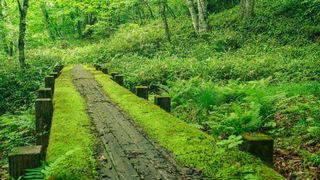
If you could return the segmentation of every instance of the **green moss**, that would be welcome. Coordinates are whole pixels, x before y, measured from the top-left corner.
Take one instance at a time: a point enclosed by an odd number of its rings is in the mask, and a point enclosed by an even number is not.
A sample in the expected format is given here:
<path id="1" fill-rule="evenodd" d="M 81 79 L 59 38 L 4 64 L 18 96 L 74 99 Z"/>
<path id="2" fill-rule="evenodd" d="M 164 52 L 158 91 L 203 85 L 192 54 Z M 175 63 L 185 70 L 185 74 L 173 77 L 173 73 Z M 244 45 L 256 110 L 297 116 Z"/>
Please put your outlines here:
<path id="1" fill-rule="evenodd" d="M 259 179 L 284 179 L 274 171 L 266 166 L 259 160 L 250 155 L 238 150 L 229 150 L 216 146 L 216 140 L 210 136 L 192 127 L 180 120 L 165 112 L 158 107 L 149 102 L 137 97 L 128 90 L 118 85 L 100 72 L 95 71 L 93 68 L 87 68 L 95 75 L 95 79 L 102 85 L 104 90 L 111 98 L 115 102 L 135 120 L 137 124 L 141 126 L 145 130 L 148 135 L 164 147 L 174 154 L 176 159 L 185 166 L 194 167 L 204 172 L 204 174 L 214 179 L 234 179 L 256 177 Z"/>
<path id="2" fill-rule="evenodd" d="M 250 141 L 255 141 L 268 140 L 272 140 L 272 139 L 271 137 L 264 134 L 255 133 L 249 134 L 250 133 L 245 133 L 244 135 L 243 133 L 243 138 Z"/>
<path id="3" fill-rule="evenodd" d="M 77 91 L 73 84 L 70 72 L 73 67 L 69 66 L 64 69 L 60 77 L 56 81 L 56 88 L 54 96 L 54 109 L 53 122 L 50 136 L 50 140 L 46 158 L 49 163 L 51 163 L 47 173 L 46 172 L 48 178 L 50 177 L 56 179 L 93 179 L 95 174 L 95 162 L 93 154 L 94 140 L 94 136 L 91 134 L 90 129 L 92 125 L 89 117 L 86 112 L 85 102 Z"/>

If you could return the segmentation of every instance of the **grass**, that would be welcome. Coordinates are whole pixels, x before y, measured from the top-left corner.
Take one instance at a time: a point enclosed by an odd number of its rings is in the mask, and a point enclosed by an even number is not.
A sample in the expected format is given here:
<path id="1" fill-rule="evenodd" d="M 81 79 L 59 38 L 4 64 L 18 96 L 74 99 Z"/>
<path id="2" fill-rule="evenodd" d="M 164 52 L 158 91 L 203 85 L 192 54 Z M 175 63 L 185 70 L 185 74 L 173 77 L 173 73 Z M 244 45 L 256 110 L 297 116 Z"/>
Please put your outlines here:
<path id="1" fill-rule="evenodd" d="M 216 144 L 217 142 L 214 138 L 199 130 L 190 126 L 184 122 L 167 113 L 158 107 L 136 96 L 128 90 L 118 85 L 105 75 L 100 72 L 96 71 L 92 68 L 88 68 L 94 75 L 96 80 L 101 84 L 104 90 L 110 97 L 117 104 L 137 122 L 147 133 L 151 137 L 164 147 L 174 154 L 176 159 L 185 166 L 194 167 L 204 172 L 204 174 L 213 179 L 243 178 L 247 179 L 251 178 L 262 179 L 281 179 L 283 178 L 271 169 L 265 166 L 262 162 L 250 155 L 233 148 L 229 149 L 220 147 Z"/>
<path id="2" fill-rule="evenodd" d="M 68 66 L 63 71 L 60 77 L 56 81 L 56 90 L 54 96 L 54 109 L 53 122 L 50 137 L 49 145 L 46 158 L 50 165 L 46 173 L 47 178 L 52 179 L 94 179 L 95 173 L 95 160 L 93 155 L 94 141 L 95 137 L 91 134 L 90 129 L 92 125 L 91 121 L 86 112 L 85 102 L 74 86 L 72 81 L 71 74 L 72 66 Z"/>

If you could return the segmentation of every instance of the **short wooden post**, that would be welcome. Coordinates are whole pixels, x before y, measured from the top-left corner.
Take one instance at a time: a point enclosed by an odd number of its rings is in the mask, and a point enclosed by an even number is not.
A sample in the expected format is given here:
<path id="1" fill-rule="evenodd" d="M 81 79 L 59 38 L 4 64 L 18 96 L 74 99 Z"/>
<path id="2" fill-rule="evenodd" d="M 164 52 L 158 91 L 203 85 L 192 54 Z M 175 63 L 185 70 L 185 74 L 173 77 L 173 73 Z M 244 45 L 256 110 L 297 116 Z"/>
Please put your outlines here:
<path id="1" fill-rule="evenodd" d="M 53 76 L 56 80 L 57 77 L 58 79 L 59 73 L 55 72 L 53 72 L 49 74 L 51 75 L 49 76 Z"/>
<path id="2" fill-rule="evenodd" d="M 147 86 L 136 86 L 136 87 L 135 91 L 136 89 L 136 94 L 137 96 L 148 100 L 149 96 L 149 91 L 148 93 L 149 89 Z"/>
<path id="3" fill-rule="evenodd" d="M 102 72 L 105 74 L 108 74 L 109 72 L 107 68 L 102 68 Z"/>
<path id="4" fill-rule="evenodd" d="M 240 146 L 240 150 L 247 152 L 259 158 L 267 165 L 271 167 L 273 167 L 273 156 L 274 144 L 274 140 L 269 136 L 262 134 L 251 134 L 247 133 L 242 135 L 243 137 L 243 142 Z"/>
<path id="5" fill-rule="evenodd" d="M 57 72 L 59 75 L 60 73 L 64 67 L 64 65 L 57 65 L 56 67 L 55 65 L 54 72 Z"/>
<path id="6" fill-rule="evenodd" d="M 124 86 L 124 76 L 122 75 L 115 75 L 114 80 L 115 82 L 122 86 Z"/>
<path id="7" fill-rule="evenodd" d="M 171 97 L 167 96 L 155 96 L 154 101 L 155 105 L 157 105 L 161 108 L 168 112 L 171 112 Z"/>
<path id="8" fill-rule="evenodd" d="M 37 137 L 37 145 L 42 145 L 45 150 L 48 146 L 49 136 L 52 122 L 53 110 L 53 106 L 52 99 L 47 98 L 45 99 L 37 99 L 35 103 L 36 123 L 36 132 L 38 136 Z"/>
<path id="9" fill-rule="evenodd" d="M 51 88 L 52 90 L 52 94 L 54 94 L 55 83 L 55 79 L 54 76 L 46 76 L 45 79 L 45 88 Z"/>
<path id="10" fill-rule="evenodd" d="M 99 70 L 97 71 L 102 70 L 102 66 L 100 65 L 96 65 L 96 70 Z"/>
<path id="11" fill-rule="evenodd" d="M 52 89 L 50 88 L 42 88 L 38 90 L 38 98 L 41 98 L 39 99 L 43 98 L 47 98 L 52 99 Z"/>
<path id="12" fill-rule="evenodd" d="M 111 72 L 111 74 L 109 75 L 111 75 L 113 80 L 114 80 L 116 75 L 120 75 L 119 74 L 118 72 Z"/>
<path id="13" fill-rule="evenodd" d="M 22 147 L 14 148 L 10 154 L 9 155 L 9 172 L 10 178 L 12 178 L 15 180 L 24 175 L 27 169 L 31 169 L 36 168 L 41 166 L 42 157 L 43 157 L 41 153 L 41 146 L 29 146 L 25 147 Z"/>

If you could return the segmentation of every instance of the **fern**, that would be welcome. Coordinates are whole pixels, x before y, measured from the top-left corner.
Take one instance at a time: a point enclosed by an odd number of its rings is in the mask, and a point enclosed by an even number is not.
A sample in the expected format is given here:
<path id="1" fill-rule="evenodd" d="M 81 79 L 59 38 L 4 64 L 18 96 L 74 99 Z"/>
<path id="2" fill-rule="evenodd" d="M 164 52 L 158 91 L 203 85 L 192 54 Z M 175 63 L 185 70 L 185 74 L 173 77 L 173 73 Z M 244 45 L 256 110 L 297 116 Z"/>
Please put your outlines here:
<path id="1" fill-rule="evenodd" d="M 45 171 L 46 167 L 45 163 L 42 163 L 42 166 L 32 169 L 27 169 L 24 177 L 25 180 L 43 180 L 45 177 Z"/>

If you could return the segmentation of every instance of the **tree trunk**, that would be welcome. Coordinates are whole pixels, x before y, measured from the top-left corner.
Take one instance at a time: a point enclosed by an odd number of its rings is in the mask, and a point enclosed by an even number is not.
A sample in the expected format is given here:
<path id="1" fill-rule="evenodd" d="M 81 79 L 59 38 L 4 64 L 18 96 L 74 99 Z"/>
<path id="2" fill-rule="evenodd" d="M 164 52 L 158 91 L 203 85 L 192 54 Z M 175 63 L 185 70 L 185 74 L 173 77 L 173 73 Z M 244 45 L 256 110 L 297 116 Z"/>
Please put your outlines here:
<path id="1" fill-rule="evenodd" d="M 26 27 L 26 20 L 28 8 L 28 1 L 30 0 L 23 0 L 23 4 L 21 4 L 20 0 L 17 0 L 19 8 L 20 15 L 19 38 L 18 42 L 19 56 L 19 61 L 21 69 L 26 67 L 25 58 L 25 45 Z"/>
<path id="2" fill-rule="evenodd" d="M 163 22 L 165 32 L 167 40 L 169 41 L 167 42 L 171 42 L 171 38 L 168 22 L 166 12 L 167 14 L 167 0 L 160 0 L 159 6 L 160 10 L 161 17 Z"/>
<path id="3" fill-rule="evenodd" d="M 8 53 L 9 55 L 9 48 L 7 42 L 7 38 L 5 24 L 5 20 L 3 11 L 4 7 L 4 2 L 1 0 L 0 1 L 0 24 L 1 36 L 3 43 L 3 49 L 7 55 Z"/>
<path id="4" fill-rule="evenodd" d="M 198 24 L 199 26 L 197 14 L 195 8 L 193 1 L 194 0 L 186 0 L 187 4 L 187 6 L 188 6 L 192 21 L 193 26 L 196 33 L 198 34 L 199 29 Z"/>
<path id="5" fill-rule="evenodd" d="M 246 19 L 251 18 L 254 14 L 254 8 L 255 0 L 241 0 L 241 17 L 242 19 Z"/>
<path id="6" fill-rule="evenodd" d="M 48 11 L 47 12 L 46 4 L 44 3 L 41 4 L 41 9 L 44 17 L 44 21 L 48 32 L 49 33 L 49 37 L 53 40 L 55 40 L 55 36 L 51 29 L 51 24 Z"/>
<path id="7" fill-rule="evenodd" d="M 208 6 L 207 0 L 197 0 L 198 5 L 199 21 L 199 34 L 203 33 L 208 31 L 207 12 L 207 4 Z"/>
<path id="8" fill-rule="evenodd" d="M 156 18 L 155 17 L 151 7 L 149 4 L 148 0 L 144 0 L 144 3 L 147 8 L 152 19 Z"/>
<path id="9" fill-rule="evenodd" d="M 12 27 L 13 27 L 10 15 L 10 13 L 6 13 L 8 26 L 8 39 L 7 37 L 8 43 L 8 54 L 9 56 L 13 56 L 15 52 L 15 45 L 13 40 L 15 36 L 14 31 Z M 3 7 L 6 8 L 7 8 L 7 4 L 6 0 L 1 1 L 3 2 Z"/>

